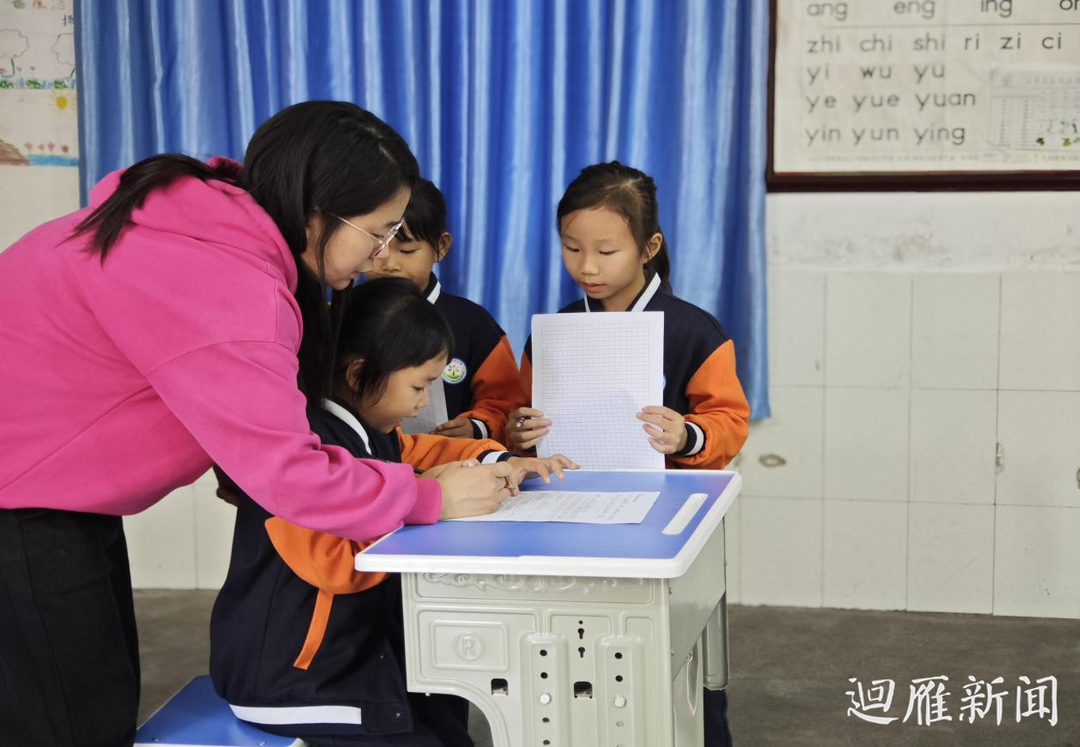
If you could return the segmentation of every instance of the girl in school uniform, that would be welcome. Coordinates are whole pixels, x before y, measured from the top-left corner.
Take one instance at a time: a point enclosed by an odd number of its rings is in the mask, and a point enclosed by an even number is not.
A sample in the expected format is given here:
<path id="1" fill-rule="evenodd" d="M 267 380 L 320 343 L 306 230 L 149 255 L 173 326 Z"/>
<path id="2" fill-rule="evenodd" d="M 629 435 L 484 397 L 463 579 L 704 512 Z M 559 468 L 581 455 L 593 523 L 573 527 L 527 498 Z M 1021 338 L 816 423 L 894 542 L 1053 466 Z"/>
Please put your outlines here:
<path id="1" fill-rule="evenodd" d="M 368 544 L 303 528 L 276 516 L 240 492 L 230 568 L 211 618 L 211 672 L 216 688 L 240 718 L 269 731 L 303 738 L 309 745 L 414 745 L 421 747 L 472 745 L 467 732 L 467 703 L 455 697 L 409 694 L 405 685 L 400 591 L 396 575 L 354 572 L 353 555 Z M 542 460 L 512 456 L 494 441 L 454 439 L 435 435 L 404 435 L 397 426 L 426 403 L 431 382 L 442 374 L 454 342 L 446 322 L 417 289 L 403 279 L 370 281 L 354 289 L 343 319 L 331 394 L 310 417 L 313 431 L 326 443 L 342 447 L 356 457 L 410 463 L 418 470 L 463 460 L 484 464 L 506 461 L 519 476 L 534 471 L 546 480 L 576 466 L 562 456 Z"/>
<path id="2" fill-rule="evenodd" d="M 506 334 L 483 307 L 467 299 L 447 293 L 431 270 L 435 264 L 445 258 L 452 242 L 451 234 L 446 231 L 446 205 L 443 195 L 430 180 L 420 179 L 414 188 L 404 216 L 404 225 L 390 244 L 388 254 L 375 260 L 375 268 L 367 273 L 367 278 L 399 277 L 411 280 L 446 319 L 454 336 L 454 345 L 448 365 L 434 385 L 444 389 L 448 420 L 438 425 L 433 432 L 441 435 L 462 438 L 490 438 L 506 444 L 505 426 L 509 412 L 527 403 L 521 388 L 516 360 Z"/>
<path id="3" fill-rule="evenodd" d="M 670 266 L 666 243 L 659 226 L 655 182 L 646 174 L 615 161 L 586 167 L 568 187 L 556 210 L 565 267 L 584 292 L 584 298 L 563 308 L 560 313 L 575 313 L 657 311 L 664 313 L 664 402 L 644 408 L 637 416 L 652 448 L 665 455 L 668 468 L 722 469 L 740 450 L 748 434 L 749 406 L 736 374 L 734 347 L 721 325 L 709 313 L 674 295 L 668 282 Z M 513 411 L 508 421 L 509 442 L 516 450 L 532 449 L 551 427 L 551 421 L 537 409 L 524 406 Z M 706 691 L 706 745 L 730 745 L 724 691 Z M 521 369 L 522 387 L 531 400 L 531 338 L 526 344 Z"/>

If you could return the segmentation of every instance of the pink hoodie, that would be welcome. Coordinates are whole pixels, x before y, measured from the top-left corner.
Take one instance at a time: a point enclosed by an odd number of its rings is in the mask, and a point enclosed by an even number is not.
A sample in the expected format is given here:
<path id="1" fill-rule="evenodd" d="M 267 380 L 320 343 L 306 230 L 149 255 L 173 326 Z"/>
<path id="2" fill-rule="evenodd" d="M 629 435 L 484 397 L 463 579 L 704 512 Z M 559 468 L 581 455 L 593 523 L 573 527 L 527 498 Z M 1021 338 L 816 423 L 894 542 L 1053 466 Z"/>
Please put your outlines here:
<path id="1" fill-rule="evenodd" d="M 87 235 L 68 240 L 75 225 L 88 215 L 89 208 L 38 227 L 0 255 L 0 508 L 39 507 L 117 515 L 140 512 L 179 486 L 189 484 L 216 462 L 255 500 L 272 513 L 303 527 L 363 541 L 410 523 L 434 523 L 442 505 L 438 482 L 416 479 L 409 465 L 355 459 L 341 447 L 323 446 L 307 425 L 304 397 L 296 385 L 302 320 L 293 295 L 297 280 L 296 263 L 275 224 L 247 192 L 226 183 L 185 177 L 149 195 L 104 261 L 86 251 Z M 118 171 L 104 178 L 92 192 L 91 207 L 99 206 L 119 185 Z"/>

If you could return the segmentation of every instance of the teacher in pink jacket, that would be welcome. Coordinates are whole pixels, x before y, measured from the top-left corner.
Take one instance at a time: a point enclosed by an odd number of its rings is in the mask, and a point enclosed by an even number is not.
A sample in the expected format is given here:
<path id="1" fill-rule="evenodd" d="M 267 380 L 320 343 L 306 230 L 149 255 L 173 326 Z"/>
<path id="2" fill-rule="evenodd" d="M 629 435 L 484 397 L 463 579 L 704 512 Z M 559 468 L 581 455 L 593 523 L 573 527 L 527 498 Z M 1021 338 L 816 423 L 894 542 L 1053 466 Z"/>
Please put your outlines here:
<path id="1" fill-rule="evenodd" d="M 416 478 L 410 466 L 355 459 L 342 448 L 322 445 L 309 428 L 305 407 L 317 406 L 329 388 L 336 306 L 326 303 L 327 287 L 341 293 L 382 252 L 400 225 L 419 167 L 404 140 L 380 119 L 348 102 L 309 102 L 284 109 L 260 127 L 249 144 L 243 166 L 222 158 L 205 163 L 177 155 L 156 156 L 105 178 L 93 191 L 90 207 L 38 227 L 0 256 L 0 745 L 115 746 L 133 742 L 139 691 L 139 662 L 128 561 L 121 516 L 139 512 L 216 464 L 270 513 L 315 530 L 365 541 L 410 523 L 489 512 L 508 496 L 516 480 L 505 465 L 452 467 Z"/>

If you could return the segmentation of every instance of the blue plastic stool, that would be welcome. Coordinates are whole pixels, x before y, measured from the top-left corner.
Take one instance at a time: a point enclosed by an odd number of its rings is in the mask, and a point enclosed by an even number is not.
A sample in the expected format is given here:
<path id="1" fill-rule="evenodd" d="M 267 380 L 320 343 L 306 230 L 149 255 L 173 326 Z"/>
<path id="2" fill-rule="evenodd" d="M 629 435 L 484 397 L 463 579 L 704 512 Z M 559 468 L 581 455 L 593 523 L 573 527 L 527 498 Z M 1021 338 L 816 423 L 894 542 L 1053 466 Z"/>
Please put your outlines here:
<path id="1" fill-rule="evenodd" d="M 237 719 L 226 702 L 216 694 L 209 676 L 200 676 L 191 681 L 156 712 L 137 731 L 135 747 L 302 747 L 302 740 L 267 733 Z"/>

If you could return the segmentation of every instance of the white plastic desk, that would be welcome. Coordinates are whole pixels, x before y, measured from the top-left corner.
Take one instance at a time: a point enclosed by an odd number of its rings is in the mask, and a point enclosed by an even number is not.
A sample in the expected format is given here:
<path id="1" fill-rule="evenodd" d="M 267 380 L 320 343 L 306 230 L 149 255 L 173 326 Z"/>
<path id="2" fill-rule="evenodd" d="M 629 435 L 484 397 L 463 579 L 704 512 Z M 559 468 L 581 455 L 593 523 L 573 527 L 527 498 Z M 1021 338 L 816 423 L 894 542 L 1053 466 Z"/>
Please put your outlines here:
<path id="1" fill-rule="evenodd" d="M 455 694 L 471 701 L 487 716 L 495 747 L 695 747 L 702 743 L 701 689 L 723 689 L 727 680 L 724 530 L 723 519 L 742 485 L 738 473 L 714 471 L 673 471 L 665 472 L 574 472 L 553 489 L 661 492 L 642 525 L 485 522 L 442 522 L 436 525 L 403 527 L 356 556 L 356 569 L 402 573 L 407 683 L 412 692 Z M 528 490 L 544 489 L 543 482 L 532 480 L 522 486 Z"/>

